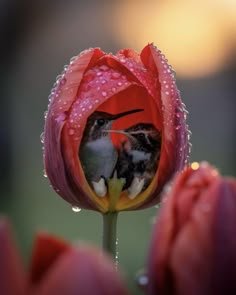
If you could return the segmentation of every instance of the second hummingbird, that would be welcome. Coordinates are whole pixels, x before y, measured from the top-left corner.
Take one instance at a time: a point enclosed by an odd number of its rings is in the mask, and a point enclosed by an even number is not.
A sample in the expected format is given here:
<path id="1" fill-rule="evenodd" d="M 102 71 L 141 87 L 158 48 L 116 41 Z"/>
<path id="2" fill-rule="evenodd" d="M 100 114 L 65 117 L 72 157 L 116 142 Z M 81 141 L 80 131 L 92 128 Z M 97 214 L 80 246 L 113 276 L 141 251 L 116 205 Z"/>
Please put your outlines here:
<path id="1" fill-rule="evenodd" d="M 118 178 L 123 178 L 127 181 L 122 189 L 128 189 L 130 199 L 133 198 L 142 191 L 147 188 L 156 173 L 160 156 L 161 146 L 161 135 L 160 131 L 156 129 L 154 125 L 150 123 L 138 123 L 124 130 L 116 131 L 122 133 L 128 138 L 120 144 L 118 155 L 118 159 L 117 164 L 115 168 Z"/>

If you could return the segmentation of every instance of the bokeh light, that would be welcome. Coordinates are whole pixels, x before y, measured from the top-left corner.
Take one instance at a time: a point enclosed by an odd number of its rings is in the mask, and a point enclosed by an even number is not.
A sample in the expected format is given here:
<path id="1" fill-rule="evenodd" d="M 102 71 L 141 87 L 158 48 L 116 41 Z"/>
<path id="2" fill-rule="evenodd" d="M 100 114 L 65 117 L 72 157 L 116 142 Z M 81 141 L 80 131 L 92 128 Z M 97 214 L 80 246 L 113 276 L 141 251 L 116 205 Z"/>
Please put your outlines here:
<path id="1" fill-rule="evenodd" d="M 170 62 L 178 73 L 178 75 L 187 78 L 199 77 L 211 74 L 221 69 L 229 62 L 236 39 L 235 23 L 236 15 L 236 2 L 228 1 L 194 1 L 180 0 L 182 1 L 168 0 L 166 1 L 149 1 L 148 3 L 144 1 L 123 1 L 122 5 L 117 4 L 115 16 L 113 23 L 114 29 L 120 38 L 121 42 L 130 46 L 136 46 L 139 51 L 145 43 L 153 42 L 161 48 L 168 58 Z M 122 22 L 118 21 L 122 14 Z"/>

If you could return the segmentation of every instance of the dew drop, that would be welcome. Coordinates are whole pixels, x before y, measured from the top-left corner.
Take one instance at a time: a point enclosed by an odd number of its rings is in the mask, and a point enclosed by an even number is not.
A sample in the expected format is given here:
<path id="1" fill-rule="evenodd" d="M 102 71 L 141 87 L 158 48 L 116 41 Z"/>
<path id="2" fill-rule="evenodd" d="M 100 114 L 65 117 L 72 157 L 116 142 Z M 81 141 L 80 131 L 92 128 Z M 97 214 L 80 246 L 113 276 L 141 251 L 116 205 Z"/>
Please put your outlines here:
<path id="1" fill-rule="evenodd" d="M 161 203 L 158 203 L 158 204 L 154 206 L 154 208 L 159 209 L 161 208 Z"/>
<path id="2" fill-rule="evenodd" d="M 72 206 L 72 211 L 77 213 L 78 212 L 82 211 L 80 210 L 82 209 L 77 206 Z"/>
<path id="3" fill-rule="evenodd" d="M 56 80 L 55 85 L 55 87 L 61 77 L 61 73 L 60 75 L 56 76 Z M 66 67 L 65 65 L 64 69 Z"/>
<path id="4" fill-rule="evenodd" d="M 102 80 L 101 83 L 101 84 L 105 84 L 106 82 L 106 80 Z"/>
<path id="5" fill-rule="evenodd" d="M 120 60 L 121 63 L 125 63 L 126 61 L 126 60 L 123 56 Z"/>
<path id="6" fill-rule="evenodd" d="M 78 56 L 74 56 L 70 59 L 70 63 L 72 63 L 77 57 Z"/>
<path id="7" fill-rule="evenodd" d="M 69 135 L 74 135 L 75 132 L 74 129 L 69 129 Z"/>
<path id="8" fill-rule="evenodd" d="M 102 92 L 102 96 L 105 97 L 107 96 L 107 92 L 103 91 Z"/>
<path id="9" fill-rule="evenodd" d="M 43 175 L 46 179 L 48 177 L 46 171 L 46 169 L 44 169 L 43 171 Z"/>
<path id="10" fill-rule="evenodd" d="M 181 126 L 182 125 L 179 125 L 174 128 L 177 130 L 179 130 Z"/>
<path id="11" fill-rule="evenodd" d="M 58 115 L 56 119 L 58 121 L 56 122 L 61 122 L 65 120 L 66 118 L 66 113 L 62 113 Z M 60 111 L 62 108 L 63 107 L 59 107 Z"/>
<path id="12" fill-rule="evenodd" d="M 148 276 L 146 274 L 142 274 L 138 276 L 137 281 L 138 285 L 142 288 L 146 287 L 148 284 Z"/>
<path id="13" fill-rule="evenodd" d="M 176 113 L 176 117 L 179 118 L 181 118 L 181 113 Z"/>
<path id="14" fill-rule="evenodd" d="M 60 80 L 60 84 L 63 85 L 66 83 L 66 78 L 64 77 Z"/>
<path id="15" fill-rule="evenodd" d="M 122 86 L 122 82 L 118 82 L 117 84 L 118 86 Z"/>
<path id="16" fill-rule="evenodd" d="M 104 65 L 100 66 L 100 70 L 105 71 L 106 71 L 110 68 L 107 67 L 109 66 Z"/>
<path id="17" fill-rule="evenodd" d="M 40 140 L 43 145 L 44 143 L 44 132 L 42 132 L 40 136 Z"/>
<path id="18" fill-rule="evenodd" d="M 117 79 L 121 76 L 121 74 L 117 72 L 113 72 L 111 75 L 112 78 Z"/>
<path id="19" fill-rule="evenodd" d="M 95 75 L 100 76 L 102 75 L 102 72 L 96 72 L 98 73 Z"/>

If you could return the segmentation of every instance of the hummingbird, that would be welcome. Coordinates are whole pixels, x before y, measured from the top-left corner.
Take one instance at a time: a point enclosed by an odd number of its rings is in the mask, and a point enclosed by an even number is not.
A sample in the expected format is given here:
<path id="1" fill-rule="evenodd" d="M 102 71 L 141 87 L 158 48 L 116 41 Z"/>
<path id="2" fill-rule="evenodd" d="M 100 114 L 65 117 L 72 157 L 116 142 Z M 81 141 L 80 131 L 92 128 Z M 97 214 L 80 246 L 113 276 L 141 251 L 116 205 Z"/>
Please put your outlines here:
<path id="1" fill-rule="evenodd" d="M 113 130 L 113 132 L 118 132 L 126 135 L 127 139 L 120 144 L 118 151 L 118 157 L 117 164 L 115 168 L 116 173 L 118 178 L 124 178 L 126 181 L 123 190 L 127 189 L 129 193 L 129 197 L 132 199 L 133 198 L 142 191 L 146 189 L 151 182 L 155 174 L 157 169 L 160 156 L 161 144 L 161 133 L 153 124 L 149 123 L 138 123 L 126 129 L 122 130 Z"/>
<path id="2" fill-rule="evenodd" d="M 105 181 L 112 176 L 118 157 L 118 153 L 111 139 L 110 135 L 112 131 L 111 128 L 114 121 L 120 118 L 134 113 L 143 111 L 143 109 L 135 109 L 115 114 L 111 114 L 106 112 L 96 111 L 94 112 L 88 117 L 85 129 L 81 143 L 79 151 L 79 155 L 85 176 L 87 180 L 92 186 L 97 194 L 101 196 L 105 195 L 106 193 Z"/>

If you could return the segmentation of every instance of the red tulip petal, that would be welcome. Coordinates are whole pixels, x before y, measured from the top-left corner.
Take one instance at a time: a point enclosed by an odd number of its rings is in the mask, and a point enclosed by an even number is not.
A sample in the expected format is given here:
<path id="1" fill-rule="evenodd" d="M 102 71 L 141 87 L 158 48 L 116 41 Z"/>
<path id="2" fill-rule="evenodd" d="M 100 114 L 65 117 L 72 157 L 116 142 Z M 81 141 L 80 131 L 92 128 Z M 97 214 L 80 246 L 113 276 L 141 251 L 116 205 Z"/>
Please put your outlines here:
<path id="1" fill-rule="evenodd" d="M 99 59 L 104 53 L 97 49 L 92 50 L 88 50 L 74 60 L 58 81 L 56 89 L 52 92 L 52 96 L 45 124 L 44 145 L 44 159 L 46 172 L 54 189 L 65 199 L 73 205 L 77 204 L 78 195 L 80 195 L 80 205 L 85 208 L 95 209 L 96 204 L 92 203 L 82 190 L 77 187 L 68 185 L 68 177 L 64 165 L 65 165 L 62 153 L 61 138 L 61 133 L 67 119 L 68 112 L 75 100 L 82 79 L 85 71 L 90 67 L 94 65 L 95 61 Z"/>
<path id="2" fill-rule="evenodd" d="M 180 98 L 179 92 L 176 86 L 172 68 L 168 64 L 163 54 L 152 45 L 147 45 L 141 53 L 141 59 L 145 67 L 150 71 L 158 78 L 161 95 L 160 95 L 163 124 L 162 135 L 162 146 L 160 162 L 159 163 L 157 183 L 150 197 L 150 203 L 153 199 L 153 204 L 158 203 L 158 198 L 156 198 L 164 184 L 172 177 L 175 172 L 182 170 L 187 163 L 188 159 L 189 151 L 188 133 L 187 126 L 185 122 L 186 112 Z"/>
<path id="3" fill-rule="evenodd" d="M 30 280 L 32 284 L 38 283 L 43 277 L 43 276 L 47 275 L 46 273 L 52 266 L 60 257 L 60 256 L 71 248 L 67 243 L 49 234 L 45 233 L 40 233 L 36 238 L 32 257 L 31 261 L 30 272 L 31 278 Z"/>
<path id="4" fill-rule="evenodd" d="M 21 260 L 18 251 L 12 238 L 11 230 L 10 226 L 6 220 L 2 219 L 0 221 L 0 291 L 1 295 L 25 295 L 27 286 L 26 278 L 26 274 Z"/>
<path id="5" fill-rule="evenodd" d="M 111 295 L 116 294 L 123 295 L 128 293 L 124 287 L 123 283 L 116 270 L 113 262 L 96 250 L 87 246 L 83 247 L 79 246 L 78 249 L 74 249 L 66 253 L 61 257 L 43 280 L 36 290 L 34 294 L 43 295 L 73 295 L 82 294 Z"/>

